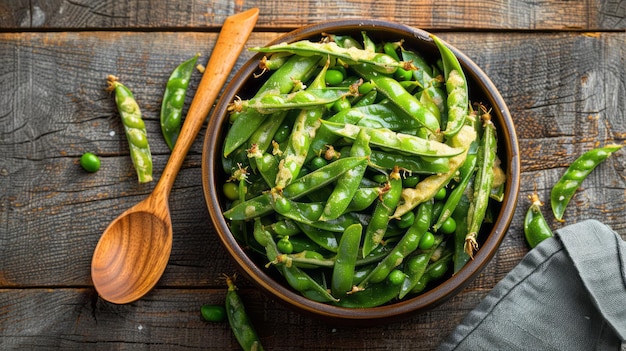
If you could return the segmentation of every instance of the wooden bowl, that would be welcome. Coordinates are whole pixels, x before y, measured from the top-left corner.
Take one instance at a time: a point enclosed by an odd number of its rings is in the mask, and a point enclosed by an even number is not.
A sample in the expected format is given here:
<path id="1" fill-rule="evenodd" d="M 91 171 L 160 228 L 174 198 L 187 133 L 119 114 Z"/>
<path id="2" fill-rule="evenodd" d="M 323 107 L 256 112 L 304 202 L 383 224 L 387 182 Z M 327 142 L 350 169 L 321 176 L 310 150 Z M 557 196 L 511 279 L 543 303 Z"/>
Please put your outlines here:
<path id="1" fill-rule="evenodd" d="M 221 241 L 244 275 L 269 296 L 303 313 L 320 318 L 330 323 L 345 325 L 365 325 L 391 321 L 430 309 L 444 302 L 464 289 L 482 270 L 489 262 L 497 251 L 513 217 L 519 190 L 520 171 L 519 148 L 513 122 L 506 104 L 496 88 L 487 76 L 475 63 L 454 47 L 450 47 L 457 56 L 464 69 L 469 84 L 471 101 L 480 101 L 493 107 L 492 117 L 498 131 L 499 155 L 507 177 L 504 199 L 494 216 L 495 222 L 490 225 L 484 224 L 480 236 L 480 249 L 464 268 L 435 287 L 420 295 L 398 302 L 379 307 L 358 309 L 344 308 L 309 300 L 290 288 L 280 278 L 250 256 L 234 238 L 223 215 L 222 185 L 226 176 L 222 169 L 221 158 L 222 146 L 229 124 L 228 104 L 238 95 L 246 96 L 260 85 L 252 75 L 259 72 L 258 63 L 263 55 L 258 53 L 244 65 L 226 87 L 209 120 L 203 149 L 202 170 L 204 192 L 210 216 Z M 351 19 L 328 22 L 303 27 L 286 34 L 268 45 L 305 39 L 318 40 L 322 33 L 348 34 L 361 38 L 361 31 L 365 31 L 375 40 L 395 41 L 404 39 L 404 46 L 428 56 L 440 55 L 428 32 L 401 24 L 378 20 L 366 19 L 360 20 Z"/>

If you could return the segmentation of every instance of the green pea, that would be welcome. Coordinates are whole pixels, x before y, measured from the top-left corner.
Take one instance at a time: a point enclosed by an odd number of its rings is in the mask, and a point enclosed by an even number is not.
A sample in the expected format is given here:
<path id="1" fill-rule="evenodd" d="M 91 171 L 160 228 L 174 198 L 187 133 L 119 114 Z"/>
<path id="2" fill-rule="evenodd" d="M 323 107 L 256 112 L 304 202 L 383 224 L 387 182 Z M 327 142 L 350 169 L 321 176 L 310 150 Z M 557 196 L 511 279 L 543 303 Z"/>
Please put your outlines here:
<path id="1" fill-rule="evenodd" d="M 284 237 L 280 239 L 277 243 L 278 250 L 283 253 L 287 254 L 291 254 L 294 250 L 294 249 L 293 245 L 289 239 L 289 236 L 284 236 Z"/>
<path id="2" fill-rule="evenodd" d="M 402 284 L 406 276 L 405 275 L 400 269 L 394 269 L 389 273 L 388 278 L 389 282 L 393 285 L 398 285 Z"/>
<path id="3" fill-rule="evenodd" d="M 282 143 L 286 141 L 289 137 L 291 132 L 291 127 L 286 124 L 282 124 L 276 132 L 274 136 L 274 140 L 278 143 Z"/>
<path id="4" fill-rule="evenodd" d="M 399 228 L 406 228 L 410 227 L 413 223 L 415 219 L 415 216 L 412 210 L 403 215 L 399 220 L 397 224 Z"/>
<path id="5" fill-rule="evenodd" d="M 387 182 L 387 176 L 383 174 L 377 174 L 373 176 L 372 179 L 373 180 L 378 183 L 382 183 L 380 184 Z"/>
<path id="6" fill-rule="evenodd" d="M 352 107 L 351 106 L 350 102 L 346 99 L 340 99 L 333 103 L 332 108 L 332 110 L 338 113 L 339 112 L 350 109 Z"/>
<path id="7" fill-rule="evenodd" d="M 310 167 L 314 170 L 316 170 L 327 165 L 328 164 L 327 160 L 322 157 L 318 156 L 316 157 L 314 157 L 310 162 Z"/>
<path id="8" fill-rule="evenodd" d="M 456 226 L 456 222 L 452 217 L 448 217 L 442 224 L 440 228 L 440 231 L 445 234 L 450 234 L 455 232 L 457 225 Z"/>
<path id="9" fill-rule="evenodd" d="M 422 237 L 419 243 L 419 248 L 423 250 L 427 250 L 431 248 L 434 245 L 435 239 L 434 235 L 430 232 L 426 232 Z"/>
<path id="10" fill-rule="evenodd" d="M 416 186 L 419 182 L 420 181 L 420 177 L 417 175 L 410 175 L 412 176 L 407 176 L 403 178 L 403 187 L 408 187 L 412 188 Z"/>
<path id="11" fill-rule="evenodd" d="M 434 198 L 436 200 L 442 200 L 446 198 L 447 192 L 446 188 L 441 188 L 436 194 Z"/>
<path id="12" fill-rule="evenodd" d="M 284 197 L 280 197 L 276 199 L 275 204 L 275 208 L 278 213 L 283 214 L 290 212 L 292 208 L 291 202 L 287 199 Z"/>
<path id="13" fill-rule="evenodd" d="M 334 69 L 330 69 L 326 71 L 325 78 L 326 83 L 331 86 L 340 84 L 344 79 L 344 74 L 340 70 Z"/>
<path id="14" fill-rule="evenodd" d="M 98 171 L 100 168 L 101 163 L 99 158 L 94 154 L 90 152 L 87 152 L 82 155 L 80 159 L 80 164 L 87 172 L 91 172 L 92 173 Z"/>
<path id="15" fill-rule="evenodd" d="M 365 94 L 366 94 L 373 90 L 375 86 L 372 82 L 365 82 L 359 86 L 359 93 L 364 95 Z"/>
<path id="16" fill-rule="evenodd" d="M 206 321 L 213 322 L 223 322 L 226 318 L 226 313 L 224 305 L 203 305 L 201 308 L 201 313 L 203 317 Z"/>
<path id="17" fill-rule="evenodd" d="M 238 185 L 232 182 L 226 182 L 223 186 L 223 192 L 224 194 L 228 199 L 233 201 L 239 199 L 238 186 Z"/>

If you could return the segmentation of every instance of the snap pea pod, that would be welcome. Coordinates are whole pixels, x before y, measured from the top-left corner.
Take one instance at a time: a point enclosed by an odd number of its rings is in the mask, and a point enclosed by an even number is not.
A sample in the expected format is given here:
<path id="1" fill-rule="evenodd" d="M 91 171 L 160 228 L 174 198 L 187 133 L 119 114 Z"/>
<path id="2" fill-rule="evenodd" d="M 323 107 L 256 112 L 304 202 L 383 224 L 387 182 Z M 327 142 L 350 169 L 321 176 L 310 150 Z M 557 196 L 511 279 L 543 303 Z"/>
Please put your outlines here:
<path id="1" fill-rule="evenodd" d="M 526 213 L 524 223 L 524 228 L 525 238 L 529 246 L 533 249 L 535 247 L 542 241 L 554 235 L 541 211 L 541 206 L 543 206 L 543 202 L 539 198 L 538 193 L 534 193 L 530 196 L 531 204 Z"/>
<path id="2" fill-rule="evenodd" d="M 477 143 L 474 142 L 470 147 L 465 161 L 459 170 L 461 180 L 449 194 L 445 202 L 442 211 L 433 227 L 433 231 L 437 231 L 449 217 L 450 217 L 457 206 L 469 184 L 475 172 L 477 160 Z"/>
<path id="3" fill-rule="evenodd" d="M 338 251 L 339 243 L 336 236 L 334 232 L 318 228 L 308 224 L 301 221 L 296 221 L 296 224 L 305 235 L 312 241 L 321 247 L 331 252 L 335 253 Z"/>
<path id="4" fill-rule="evenodd" d="M 352 290 L 353 279 L 362 233 L 363 228 L 361 224 L 353 224 L 344 231 L 341 237 L 336 257 L 331 276 L 331 293 L 335 296 L 343 296 Z"/>
<path id="5" fill-rule="evenodd" d="M 384 236 L 388 226 L 390 218 L 398 203 L 402 189 L 402 180 L 397 167 L 396 167 L 389 176 L 388 185 L 389 183 L 389 190 L 382 195 L 375 208 L 371 218 L 366 228 L 363 241 L 362 254 L 363 257 L 367 256 L 370 252 L 380 244 Z"/>
<path id="6" fill-rule="evenodd" d="M 259 63 L 259 68 L 264 72 L 260 73 L 262 74 L 267 71 L 272 71 L 276 70 L 286 63 L 288 59 L 293 55 L 289 53 L 279 52 L 281 53 L 274 53 L 268 56 L 264 56 Z M 259 76 L 261 75 L 256 75 Z"/>
<path id="7" fill-rule="evenodd" d="M 497 150 L 497 144 L 495 128 L 492 121 L 489 113 L 483 113 L 481 116 L 483 123 L 483 135 L 479 147 L 477 167 L 477 171 L 474 184 L 474 193 L 468 215 L 468 232 L 465 239 L 465 251 L 472 259 L 475 252 L 478 248 L 477 236 L 488 208 L 488 204 L 494 177 L 493 168 Z"/>
<path id="8" fill-rule="evenodd" d="M 274 266 L 285 279 L 290 286 L 297 291 L 304 293 L 311 291 L 316 293 L 311 295 L 317 298 L 322 302 L 333 302 L 338 300 L 330 294 L 330 293 L 307 274 L 299 268 L 295 266 L 279 265 Z M 265 248 L 267 257 L 270 263 L 276 260 L 280 253 L 270 232 L 265 229 L 259 219 L 254 220 L 254 237 L 258 244 Z"/>
<path id="9" fill-rule="evenodd" d="M 446 253 L 436 261 L 428 266 L 426 270 L 420 279 L 411 292 L 417 294 L 423 292 L 428 284 L 433 281 L 440 279 L 445 275 L 449 268 L 449 265 L 452 259 L 452 252 Z"/>
<path id="10" fill-rule="evenodd" d="M 449 137 L 458 133 L 463 125 L 468 114 L 469 103 L 468 102 L 468 85 L 462 68 L 456 56 L 444 42 L 435 35 L 430 35 L 438 48 L 442 58 L 444 73 L 446 90 L 448 94 L 447 101 L 448 112 L 447 113 L 447 123 L 443 132 L 445 136 Z"/>
<path id="11" fill-rule="evenodd" d="M 272 144 L 273 138 L 275 138 L 276 134 L 283 124 L 288 115 L 288 111 L 279 111 L 269 116 L 249 138 L 248 144 L 262 152 L 267 152 Z"/>
<path id="12" fill-rule="evenodd" d="M 432 247 L 416 255 L 410 257 L 406 263 L 404 271 L 406 276 L 402 284 L 397 298 L 402 299 L 407 295 L 411 293 L 412 291 L 422 278 L 425 273 L 429 263 L 433 254 L 439 247 L 443 240 L 443 235 L 435 235 Z"/>
<path id="13" fill-rule="evenodd" d="M 297 178 L 306 158 L 311 142 L 315 135 L 320 125 L 320 121 L 326 110 L 325 104 L 315 106 L 303 109 L 296 118 L 286 147 L 281 156 L 276 176 L 274 188 L 280 190 L 289 184 L 293 179 Z M 326 87 L 325 76 L 329 64 L 328 60 L 314 80 L 304 92 L 306 93 Z"/>
<path id="14" fill-rule="evenodd" d="M 309 79 L 315 72 L 315 68 L 320 59 L 317 57 L 312 57 L 292 56 L 262 84 L 255 96 L 260 96 L 270 91 L 275 91 L 285 94 L 292 91 L 296 82 Z M 224 143 L 223 156 L 227 157 L 240 146 L 245 143 L 264 121 L 267 115 L 263 115 L 253 109 L 246 109 L 231 116 L 233 122 L 228 131 Z"/>
<path id="15" fill-rule="evenodd" d="M 350 67 L 365 79 L 372 82 L 375 86 L 379 94 L 383 95 L 387 98 L 409 117 L 414 119 L 436 136 L 440 134 L 440 122 L 434 114 L 427 108 L 415 97 L 410 93 L 398 82 L 392 78 L 377 74 L 364 65 L 354 65 Z"/>
<path id="16" fill-rule="evenodd" d="M 431 175 L 421 181 L 413 188 L 405 188 L 402 192 L 402 202 L 396 209 L 393 215 L 394 218 L 399 218 L 406 213 L 414 209 L 417 205 L 434 197 L 439 190 L 448 183 L 465 161 L 469 147 L 476 138 L 476 132 L 472 126 L 464 126 L 461 131 L 452 137 L 450 141 L 453 146 L 465 148 L 466 151 L 449 159 L 449 171 L 445 173 Z"/>
<path id="17" fill-rule="evenodd" d="M 319 220 L 324 221 L 332 220 L 337 218 L 344 213 L 354 197 L 359 187 L 361 181 L 367 168 L 367 163 L 363 163 L 345 172 L 338 180 L 332 192 L 329 196 Z M 369 142 L 370 138 L 368 134 L 360 131 L 352 146 L 350 152 L 351 156 L 366 157 L 372 152 L 369 146 Z"/>
<path id="18" fill-rule="evenodd" d="M 272 91 L 257 97 L 246 100 L 237 99 L 228 107 L 234 111 L 239 112 L 251 109 L 256 111 L 261 114 L 270 114 L 281 111 L 296 109 L 303 109 L 327 105 L 349 96 L 356 94 L 350 87 L 326 87 L 328 88 L 311 89 L 307 89 L 285 94 L 281 93 L 276 94 Z"/>
<path id="19" fill-rule="evenodd" d="M 351 293 L 343 297 L 338 301 L 334 303 L 335 305 L 348 308 L 365 308 L 376 307 L 388 303 L 397 297 L 400 288 L 400 284 L 393 284 L 387 280 L 376 284 L 372 284 L 366 289 Z"/>
<path id="20" fill-rule="evenodd" d="M 416 81 L 425 89 L 430 86 L 435 85 L 436 81 L 433 77 L 433 73 L 432 69 L 425 59 L 422 56 L 415 52 L 401 48 L 401 56 L 404 61 L 408 61 L 412 62 L 417 69 L 412 71 L 413 76 Z"/>
<path id="21" fill-rule="evenodd" d="M 470 205 L 470 197 L 471 187 L 468 186 L 462 196 L 451 216 L 457 223 L 454 234 L 454 240 L 453 247 L 454 245 L 453 262 L 453 274 L 457 273 L 470 261 L 470 256 L 465 251 L 465 238 L 468 232 L 468 216 Z"/>
<path id="22" fill-rule="evenodd" d="M 309 193 L 324 187 L 338 178 L 347 170 L 367 161 L 365 158 L 352 157 L 337 160 L 313 172 L 307 174 L 297 179 L 284 189 L 282 193 L 283 196 L 292 199 L 296 199 Z M 272 212 L 271 199 L 272 195 L 268 192 L 242 202 L 225 211 L 223 215 L 230 220 L 244 220 L 265 215 Z"/>
<path id="23" fill-rule="evenodd" d="M 312 42 L 308 40 L 302 40 L 291 43 L 281 43 L 265 47 L 256 47 L 249 49 L 252 51 L 268 53 L 277 52 L 287 52 L 305 57 L 310 56 L 329 56 L 342 59 L 347 63 L 365 63 L 371 65 L 375 70 L 386 73 L 394 73 L 398 67 L 404 67 L 411 68 L 410 63 L 399 62 L 386 54 L 364 49 L 360 49 L 356 47 L 346 48 L 341 47 L 335 42 Z"/>
<path id="24" fill-rule="evenodd" d="M 258 149 L 256 144 L 253 144 L 251 148 L 248 153 L 248 157 L 254 160 L 257 170 L 270 188 L 274 186 L 276 177 L 278 170 L 278 161 L 275 156 L 265 152 L 265 154 Z"/>
<path id="25" fill-rule="evenodd" d="M 369 283 L 378 283 L 384 280 L 394 268 L 398 267 L 408 255 L 414 252 L 418 248 L 421 238 L 429 229 L 431 222 L 433 202 L 432 200 L 422 204 L 416 209 L 415 220 L 401 239 L 384 259 L 380 261 L 374 270 L 359 284 L 358 289 L 364 289 Z"/>
<path id="26" fill-rule="evenodd" d="M 129 145 L 131 159 L 137 174 L 139 183 L 145 183 L 153 180 L 152 171 L 152 158 L 147 136 L 147 133 L 140 109 L 130 89 L 118 81 L 117 77 L 111 75 L 107 76 L 108 90 L 114 92 L 115 100 L 124 128 Z"/>
<path id="27" fill-rule="evenodd" d="M 398 133 L 385 128 L 378 129 L 374 128 L 360 127 L 356 125 L 336 123 L 322 120 L 322 124 L 334 133 L 343 137 L 354 140 L 361 130 L 369 135 L 371 144 L 382 147 L 421 156 L 444 157 L 451 157 L 463 153 L 466 149 L 459 147 L 452 147 L 437 141 L 424 139 L 410 134 Z"/>
<path id="28" fill-rule="evenodd" d="M 172 150 L 180 132 L 182 121 L 182 112 L 188 87 L 192 73 L 196 65 L 197 60 L 200 55 L 196 54 L 195 56 L 177 66 L 171 74 L 167 82 L 162 102 L 160 114 L 160 122 L 162 134 L 170 150 Z"/>
<path id="29" fill-rule="evenodd" d="M 567 205 L 576 191 L 589 174 L 601 163 L 617 151 L 623 147 L 623 145 L 610 144 L 603 147 L 599 147 L 586 152 L 576 159 L 568 168 L 559 180 L 554 186 L 551 191 L 551 205 L 554 216 L 558 221 L 563 221 L 563 216 Z"/>
<path id="30" fill-rule="evenodd" d="M 256 331 L 252 323 L 245 310 L 244 304 L 241 298 L 237 292 L 237 288 L 232 277 L 226 277 L 226 281 L 228 288 L 225 301 L 226 314 L 230 325 L 234 335 L 243 350 L 250 351 L 262 351 L 263 349 Z"/>
<path id="31" fill-rule="evenodd" d="M 440 157 L 429 160 L 426 160 L 418 156 L 413 156 L 397 153 L 388 152 L 377 150 L 372 150 L 370 156 L 370 163 L 373 167 L 391 170 L 396 166 L 403 170 L 417 174 L 430 174 L 445 173 L 449 171 L 449 158 Z"/>

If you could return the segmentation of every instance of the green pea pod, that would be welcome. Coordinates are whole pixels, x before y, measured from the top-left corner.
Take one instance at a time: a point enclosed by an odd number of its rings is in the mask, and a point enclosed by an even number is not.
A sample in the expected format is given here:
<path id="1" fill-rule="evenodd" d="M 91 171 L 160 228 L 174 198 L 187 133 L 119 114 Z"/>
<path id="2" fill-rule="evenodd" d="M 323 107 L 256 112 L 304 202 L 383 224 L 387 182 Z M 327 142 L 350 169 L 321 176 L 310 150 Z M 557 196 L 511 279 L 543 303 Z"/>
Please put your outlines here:
<path id="1" fill-rule="evenodd" d="M 148 141 L 146 128 L 141 113 L 140 109 L 132 93 L 128 88 L 118 81 L 117 77 L 110 75 L 107 78 L 108 90 L 114 91 L 116 104 L 122 120 L 129 145 L 131 159 L 136 170 L 139 183 L 145 183 L 153 180 L 152 171 L 152 158 Z"/>
<path id="2" fill-rule="evenodd" d="M 401 239 L 384 259 L 380 261 L 374 270 L 359 284 L 359 288 L 365 288 L 366 284 L 382 282 L 389 275 L 392 270 L 400 265 L 406 257 L 416 250 L 422 237 L 428 230 L 430 226 L 432 213 L 433 201 L 429 201 L 420 205 L 416 211 L 416 219 L 406 232 Z"/>
<path id="3" fill-rule="evenodd" d="M 272 144 L 272 141 L 275 136 L 277 132 L 283 124 L 288 115 L 288 111 L 279 111 L 269 116 L 254 133 L 250 136 L 248 144 L 252 147 L 257 147 L 255 148 L 262 152 L 267 152 Z"/>
<path id="4" fill-rule="evenodd" d="M 477 159 L 477 143 L 472 143 L 473 146 L 471 146 L 464 163 L 459 170 L 461 180 L 450 193 L 447 198 L 441 213 L 433 226 L 433 230 L 437 231 L 446 220 L 450 217 L 457 206 L 469 184 L 475 172 Z"/>
<path id="5" fill-rule="evenodd" d="M 311 57 L 291 56 L 279 69 L 275 71 L 259 89 L 255 96 L 260 96 L 270 91 L 275 91 L 285 94 L 291 92 L 297 81 L 305 81 L 315 73 L 315 68 L 320 59 L 317 57 Z M 224 142 L 223 156 L 227 157 L 240 146 L 245 143 L 264 121 L 268 117 L 252 109 L 247 109 L 240 112 L 236 112 L 232 118 L 234 119 L 233 123 L 229 129 Z"/>
<path id="6" fill-rule="evenodd" d="M 406 276 L 401 286 L 398 298 L 402 299 L 412 291 L 422 278 L 425 273 L 432 256 L 435 251 L 436 251 L 443 240 L 443 235 L 436 235 L 433 245 L 431 248 L 409 258 L 405 266 L 404 272 Z"/>
<path id="7" fill-rule="evenodd" d="M 306 40 L 302 40 L 291 43 L 281 43 L 266 47 L 255 47 L 249 50 L 254 51 L 267 53 L 278 52 L 287 52 L 305 57 L 312 56 L 329 56 L 341 59 L 348 63 L 365 63 L 372 66 L 375 70 L 386 73 L 394 73 L 398 67 L 405 67 L 406 63 L 397 61 L 388 55 L 369 50 L 356 48 L 344 48 L 340 46 L 335 42 L 313 42 Z"/>
<path id="8" fill-rule="evenodd" d="M 425 88 L 431 86 L 434 82 L 432 68 L 424 58 L 413 51 L 407 50 L 401 48 L 401 55 L 403 60 L 411 62 L 417 69 L 412 71 L 415 80 L 420 83 L 421 86 Z"/>
<path id="9" fill-rule="evenodd" d="M 243 111 L 247 109 L 252 109 L 262 114 L 270 114 L 282 111 L 296 109 L 304 109 L 314 107 L 322 107 L 354 94 L 350 87 L 329 87 L 317 89 L 307 89 L 285 94 L 277 94 L 272 91 L 257 97 L 247 100 L 235 100 L 230 107 L 236 111 Z"/>
<path id="10" fill-rule="evenodd" d="M 421 181 L 413 188 L 405 188 L 402 192 L 402 202 L 396 209 L 393 215 L 394 218 L 399 218 L 406 213 L 412 210 L 421 203 L 434 197 L 437 192 L 448 183 L 465 161 L 467 155 L 467 151 L 459 155 L 453 157 L 449 159 L 449 171 L 445 173 L 431 175 Z M 465 148 L 468 151 L 471 144 L 476 138 L 476 133 L 473 127 L 468 126 L 464 126 L 461 131 L 451 138 L 450 141 L 453 146 Z"/>
<path id="11" fill-rule="evenodd" d="M 410 93 L 398 82 L 392 78 L 382 75 L 377 74 L 366 66 L 362 65 L 354 65 L 350 67 L 365 79 L 372 82 L 375 86 L 378 93 L 386 97 L 409 117 L 414 119 L 437 137 L 440 133 L 440 126 L 439 119 L 414 96 Z"/>
<path id="12" fill-rule="evenodd" d="M 453 275 L 457 273 L 470 261 L 470 256 L 465 251 L 465 239 L 468 232 L 468 214 L 470 206 L 470 199 L 469 201 L 471 187 L 467 187 L 451 216 L 457 224 L 454 234 L 453 272 Z"/>
<path id="13" fill-rule="evenodd" d="M 275 156 L 268 153 L 261 153 L 254 145 L 249 153 L 249 157 L 254 159 L 255 164 L 256 168 L 270 188 L 274 186 L 277 173 L 278 169 L 278 161 Z"/>
<path id="14" fill-rule="evenodd" d="M 379 245 L 383 238 L 387 229 L 391 215 L 395 209 L 400 199 L 402 188 L 402 180 L 397 168 L 389 175 L 389 190 L 383 194 L 381 200 L 377 203 L 369 223 L 366 228 L 363 244 L 362 253 L 363 257 L 367 256 L 371 251 Z"/>
<path id="15" fill-rule="evenodd" d="M 397 166 L 401 169 L 416 174 L 435 174 L 446 173 L 450 170 L 449 163 L 449 158 L 443 157 L 435 158 L 427 160 L 418 156 L 412 156 L 404 154 L 376 150 L 372 150 L 370 157 L 370 163 L 373 167 L 390 170 Z"/>
<path id="16" fill-rule="evenodd" d="M 288 59 L 293 55 L 289 53 L 274 53 L 269 56 L 265 56 L 260 60 L 259 64 L 259 68 L 264 71 L 273 71 L 279 69 L 282 65 L 286 63 Z"/>
<path id="17" fill-rule="evenodd" d="M 359 249 L 363 228 L 361 224 L 354 224 L 345 229 L 341 237 L 334 266 L 332 271 L 331 282 L 331 291 L 334 296 L 344 296 L 352 289 L 353 279 L 357 257 L 358 257 Z"/>
<path id="18" fill-rule="evenodd" d="M 226 277 L 226 281 L 228 289 L 225 300 L 225 304 L 226 314 L 233 333 L 238 342 L 243 349 L 248 351 L 252 350 L 261 351 L 263 350 L 260 340 L 246 312 L 242 299 L 237 292 L 237 288 L 234 283 L 233 278 Z"/>
<path id="19" fill-rule="evenodd" d="M 369 285 L 366 290 L 351 293 L 343 297 L 338 301 L 334 303 L 335 305 L 348 308 L 368 308 L 380 306 L 390 302 L 397 297 L 400 287 L 400 285 L 392 284 L 386 280 L 383 282 Z"/>
<path id="20" fill-rule="evenodd" d="M 452 147 L 440 142 L 421 138 L 408 134 L 394 132 L 388 129 L 379 129 L 355 126 L 357 125 L 336 123 L 322 120 L 322 123 L 330 130 L 337 135 L 354 140 L 362 129 L 369 135 L 371 144 L 386 148 L 419 156 L 442 157 L 450 157 L 458 155 L 464 152 L 465 148 L 456 147 Z"/>
<path id="21" fill-rule="evenodd" d="M 534 193 L 531 196 L 531 204 L 526 213 L 524 223 L 524 228 L 525 238 L 529 246 L 532 248 L 536 247 L 540 242 L 550 237 L 554 236 L 541 211 L 541 207 L 543 204 L 540 200 L 538 194 Z"/>
<path id="22" fill-rule="evenodd" d="M 489 199 L 494 177 L 493 169 L 497 151 L 497 144 L 495 128 L 489 114 L 486 113 L 482 115 L 483 123 L 483 135 L 479 147 L 477 167 L 477 171 L 474 184 L 474 193 L 468 217 L 468 231 L 465 241 L 465 251 L 471 258 L 478 249 L 477 237 L 488 207 Z"/>
<path id="23" fill-rule="evenodd" d="M 315 296 L 317 301 L 324 302 L 334 302 L 338 300 L 330 294 L 330 293 L 307 274 L 299 268 L 293 265 L 289 266 L 283 264 L 273 265 L 285 279 L 290 286 L 297 291 L 303 294 L 309 291 L 316 292 L 310 296 Z M 267 257 L 270 263 L 275 262 L 280 253 L 270 232 L 264 228 L 260 220 L 256 219 L 254 222 L 254 237 L 257 242 L 265 248 Z"/>
<path id="24" fill-rule="evenodd" d="M 469 103 L 468 102 L 468 86 L 466 78 L 462 68 L 456 56 L 444 42 L 435 35 L 431 35 L 431 37 L 439 49 L 442 59 L 446 84 L 446 89 L 448 94 L 447 103 L 448 110 L 446 127 L 443 132 L 445 136 L 449 137 L 458 133 L 463 125 L 468 114 Z"/>
<path id="25" fill-rule="evenodd" d="M 356 191 L 344 213 L 359 212 L 364 210 L 371 206 L 376 199 L 381 195 L 381 188 L 377 187 L 360 187 Z"/>
<path id="26" fill-rule="evenodd" d="M 419 281 L 411 291 L 411 293 L 416 294 L 423 292 L 429 283 L 436 280 L 441 279 L 449 269 L 449 265 L 452 259 L 452 253 L 446 253 L 440 258 L 434 262 L 429 265 Z"/>
<path id="27" fill-rule="evenodd" d="M 319 121 L 323 116 L 326 110 L 325 103 L 314 107 L 306 108 L 300 111 L 295 120 L 287 146 L 281 156 L 281 160 L 278 167 L 275 184 L 276 189 L 283 189 L 293 180 L 297 178 L 306 158 L 311 142 L 315 135 L 320 125 Z M 304 92 L 307 93 L 314 90 L 321 89 L 326 86 L 325 77 L 329 63 L 328 60 L 314 80 Z"/>
<path id="28" fill-rule="evenodd" d="M 347 171 L 340 177 L 335 186 L 327 201 L 322 214 L 319 220 L 322 221 L 332 220 L 337 218 L 344 213 L 346 209 L 350 204 L 358 189 L 361 181 L 367 168 L 367 164 L 364 163 Z M 353 156 L 366 157 L 371 153 L 369 146 L 370 137 L 365 132 L 360 132 L 352 146 L 350 154 Z"/>
<path id="29" fill-rule="evenodd" d="M 339 243 L 334 233 L 330 231 L 317 228 L 308 224 L 301 222 L 296 221 L 296 224 L 300 229 L 308 238 L 321 247 L 331 252 L 335 253 L 338 251 Z"/>
<path id="30" fill-rule="evenodd" d="M 623 145 L 612 144 L 597 148 L 588 151 L 583 154 L 573 162 L 552 189 L 551 194 L 551 205 L 554 216 L 558 221 L 563 221 L 563 216 L 567 205 L 576 191 L 587 176 L 601 163 L 609 157 L 613 153 L 621 149 Z"/>
<path id="31" fill-rule="evenodd" d="M 172 150 L 180 132 L 182 123 L 182 112 L 188 87 L 192 73 L 196 65 L 197 60 L 200 55 L 196 54 L 195 56 L 176 67 L 168 79 L 162 102 L 160 114 L 160 122 L 162 134 L 170 150 Z"/>
<path id="32" fill-rule="evenodd" d="M 332 268 L 335 264 L 335 258 L 326 258 L 318 252 L 314 251 L 305 250 L 294 254 L 283 254 L 278 256 L 276 260 L 276 264 L 294 265 L 300 268 L 311 269 L 322 268 L 320 267 L 328 268 Z"/>

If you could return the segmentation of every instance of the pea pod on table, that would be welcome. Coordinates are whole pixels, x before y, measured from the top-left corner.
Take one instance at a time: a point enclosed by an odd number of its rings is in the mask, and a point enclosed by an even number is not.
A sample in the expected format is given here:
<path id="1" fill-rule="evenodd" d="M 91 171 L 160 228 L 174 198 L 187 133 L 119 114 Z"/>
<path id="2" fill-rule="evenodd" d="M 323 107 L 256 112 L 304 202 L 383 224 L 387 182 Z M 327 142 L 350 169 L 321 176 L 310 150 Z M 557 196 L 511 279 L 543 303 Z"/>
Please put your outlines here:
<path id="1" fill-rule="evenodd" d="M 561 222 L 563 217 L 567 205 L 576 191 L 584 180 L 598 165 L 611 156 L 611 154 L 621 149 L 623 145 L 612 144 L 593 149 L 586 152 L 573 162 L 559 180 L 553 187 L 551 193 L 551 205 L 555 218 Z"/>
<path id="2" fill-rule="evenodd" d="M 237 292 L 237 288 L 232 277 L 226 277 L 226 281 L 228 288 L 225 301 L 226 313 L 233 333 L 241 347 L 245 350 L 249 351 L 251 350 L 262 351 L 263 349 L 256 331 L 245 310 L 244 304 Z"/>
<path id="3" fill-rule="evenodd" d="M 161 130 L 168 147 L 172 150 L 180 132 L 182 123 L 182 115 L 185 99 L 191 76 L 196 64 L 197 60 L 200 55 L 196 54 L 190 59 L 177 66 L 171 74 L 167 82 L 162 102 L 160 117 Z"/>
<path id="4" fill-rule="evenodd" d="M 530 196 L 531 204 L 526 213 L 524 223 L 524 230 L 525 238 L 529 246 L 533 249 L 535 247 L 542 241 L 554 235 L 541 211 L 541 206 L 543 206 L 543 202 L 539 198 L 538 194 L 534 193 Z"/>
<path id="5" fill-rule="evenodd" d="M 145 183 L 153 180 L 152 171 L 152 158 L 145 125 L 140 109 L 131 90 L 121 83 L 119 81 L 117 77 L 110 75 L 107 78 L 108 90 L 113 91 L 115 95 L 115 99 L 124 127 L 125 132 L 129 145 L 131 159 L 135 168 L 140 183 Z"/>

